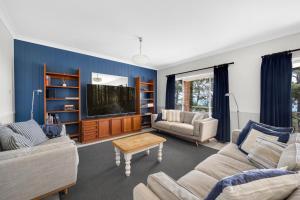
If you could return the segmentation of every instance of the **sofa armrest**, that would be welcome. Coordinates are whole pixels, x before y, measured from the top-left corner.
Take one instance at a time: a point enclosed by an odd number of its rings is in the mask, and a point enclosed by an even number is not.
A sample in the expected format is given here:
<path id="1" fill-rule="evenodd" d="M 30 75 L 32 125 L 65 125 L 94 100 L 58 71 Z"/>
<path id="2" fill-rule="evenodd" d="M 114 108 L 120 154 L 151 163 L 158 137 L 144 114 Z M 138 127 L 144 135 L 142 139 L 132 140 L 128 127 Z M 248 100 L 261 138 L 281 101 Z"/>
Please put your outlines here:
<path id="1" fill-rule="evenodd" d="M 1 198 L 6 199 L 32 199 L 53 191 L 76 184 L 77 176 L 78 156 L 77 147 L 72 143 L 68 142 L 54 143 L 45 145 L 41 145 L 30 148 L 24 148 L 16 150 L 1 152 L 0 155 L 0 175 L 1 179 L 0 184 L 0 190 Z"/>
<path id="2" fill-rule="evenodd" d="M 157 120 L 158 114 L 152 114 L 151 117 L 151 124 L 153 127 L 153 123 L 154 125 L 156 118 Z"/>
<path id="3" fill-rule="evenodd" d="M 160 200 L 151 190 L 142 183 L 141 183 L 136 186 L 135 187 L 133 191 L 133 200 Z"/>
<path id="4" fill-rule="evenodd" d="M 235 144 L 237 144 L 237 140 L 241 131 L 242 130 L 236 129 L 232 131 L 231 142 Z"/>
<path id="5" fill-rule="evenodd" d="M 218 120 L 213 118 L 209 118 L 202 120 L 198 120 L 194 122 L 194 136 L 199 137 L 198 141 L 203 142 L 207 140 L 216 136 L 218 125 Z"/>
<path id="6" fill-rule="evenodd" d="M 189 191 L 183 187 L 181 186 L 174 180 L 164 173 L 163 172 L 159 172 L 148 176 L 148 177 L 147 181 L 149 189 L 151 189 L 156 195 L 159 199 L 164 200 L 199 200 L 199 198 Z"/>

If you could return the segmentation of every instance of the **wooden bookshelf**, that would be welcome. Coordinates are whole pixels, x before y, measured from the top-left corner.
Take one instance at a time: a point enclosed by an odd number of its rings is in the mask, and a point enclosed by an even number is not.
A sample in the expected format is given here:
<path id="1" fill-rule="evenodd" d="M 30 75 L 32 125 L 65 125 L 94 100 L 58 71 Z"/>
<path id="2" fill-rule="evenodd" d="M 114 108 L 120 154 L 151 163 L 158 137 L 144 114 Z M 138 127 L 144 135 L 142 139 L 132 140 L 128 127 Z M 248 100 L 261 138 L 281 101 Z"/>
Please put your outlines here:
<path id="1" fill-rule="evenodd" d="M 140 77 L 136 77 L 135 79 L 136 97 L 136 110 L 137 114 L 140 114 L 142 118 L 142 128 L 151 127 L 151 114 L 155 113 L 155 85 L 154 80 L 146 81 L 148 82 L 142 81 Z M 152 102 L 153 106 L 148 106 L 149 102 L 151 104 Z"/>
<path id="2" fill-rule="evenodd" d="M 81 90 L 80 83 L 80 72 L 79 68 L 75 74 L 63 73 L 53 72 L 47 71 L 47 67 L 45 63 L 44 66 L 44 121 L 46 124 L 48 114 L 58 114 L 62 122 L 62 124 L 66 125 L 67 133 L 70 137 L 72 139 L 80 141 L 81 135 L 80 136 L 81 108 L 81 103 L 80 94 Z M 72 101 L 75 108 L 74 110 L 64 110 L 64 105 L 72 103 L 67 103 L 67 101 Z M 50 90 L 55 90 L 54 93 L 56 93 L 56 90 L 59 90 L 60 95 L 64 95 L 59 97 L 53 96 L 47 96 Z M 76 99 L 65 99 L 71 96 L 66 96 L 63 94 L 68 94 L 67 90 L 71 90 L 76 93 L 74 97 Z M 67 83 L 66 87 L 56 83 L 64 81 Z M 61 109 L 51 109 L 51 106 L 62 107 Z M 72 84 L 68 85 L 68 81 L 73 82 Z M 61 115 L 64 115 L 64 119 L 62 119 Z M 52 83 L 52 80 L 55 80 L 54 83 Z M 48 80 L 51 79 L 51 82 Z M 74 85 L 74 81 L 76 84 Z"/>

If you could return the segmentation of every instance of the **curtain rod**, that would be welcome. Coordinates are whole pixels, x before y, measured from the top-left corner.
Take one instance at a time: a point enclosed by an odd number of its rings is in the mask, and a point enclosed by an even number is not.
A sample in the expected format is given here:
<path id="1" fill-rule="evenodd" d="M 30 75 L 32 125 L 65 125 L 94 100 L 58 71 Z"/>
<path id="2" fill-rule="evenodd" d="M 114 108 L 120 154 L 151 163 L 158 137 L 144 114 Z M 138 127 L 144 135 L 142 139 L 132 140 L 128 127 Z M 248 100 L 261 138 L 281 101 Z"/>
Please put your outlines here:
<path id="1" fill-rule="evenodd" d="M 278 52 L 276 53 L 272 53 L 274 54 L 283 53 L 287 52 L 285 53 L 290 53 L 298 51 L 300 51 L 300 48 L 296 49 L 290 50 Z M 262 56 L 262 58 L 265 56 L 271 55 L 273 54 L 269 54 Z"/>
<path id="2" fill-rule="evenodd" d="M 235 63 L 233 62 L 228 62 L 230 63 L 226 63 L 215 66 L 208 67 L 194 70 L 187 71 L 173 74 L 167 75 L 165 76 L 167 77 L 171 75 L 176 75 L 188 73 L 202 70 L 213 68 L 217 67 L 221 65 L 226 65 L 226 64 L 230 65 Z"/>

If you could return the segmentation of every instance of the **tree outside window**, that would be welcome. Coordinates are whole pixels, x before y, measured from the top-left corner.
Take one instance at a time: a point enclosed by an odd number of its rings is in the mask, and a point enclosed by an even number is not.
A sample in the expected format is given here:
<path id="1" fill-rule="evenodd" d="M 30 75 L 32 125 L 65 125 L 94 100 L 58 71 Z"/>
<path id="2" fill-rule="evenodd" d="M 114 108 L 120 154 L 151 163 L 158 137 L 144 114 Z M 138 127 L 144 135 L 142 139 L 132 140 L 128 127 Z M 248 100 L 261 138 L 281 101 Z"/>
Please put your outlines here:
<path id="1" fill-rule="evenodd" d="M 300 130 L 299 126 L 300 128 L 300 68 L 298 67 L 299 68 L 294 68 L 292 74 L 291 92 L 292 94 L 292 126 L 294 127 L 295 131 L 299 131 Z"/>

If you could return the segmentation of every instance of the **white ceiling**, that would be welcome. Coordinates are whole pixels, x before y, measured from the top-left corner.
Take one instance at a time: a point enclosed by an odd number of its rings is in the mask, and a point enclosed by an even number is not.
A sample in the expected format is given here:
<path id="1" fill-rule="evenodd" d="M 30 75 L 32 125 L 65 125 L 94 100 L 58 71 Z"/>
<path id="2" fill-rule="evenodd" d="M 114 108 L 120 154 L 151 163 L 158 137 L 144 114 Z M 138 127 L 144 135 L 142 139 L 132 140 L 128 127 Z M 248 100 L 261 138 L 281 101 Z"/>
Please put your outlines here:
<path id="1" fill-rule="evenodd" d="M 151 59 L 150 67 L 160 69 L 201 56 L 213 54 L 295 33 L 300 31 L 300 16 L 299 12 L 300 4 L 299 0 L 219 0 L 80 0 L 0 0 L 1 17 L 12 33 L 15 38 L 21 39 L 98 56 L 128 63 L 132 63 L 131 59 L 133 55 L 137 53 L 138 47 L 137 36 L 144 36 L 143 52 Z"/>

